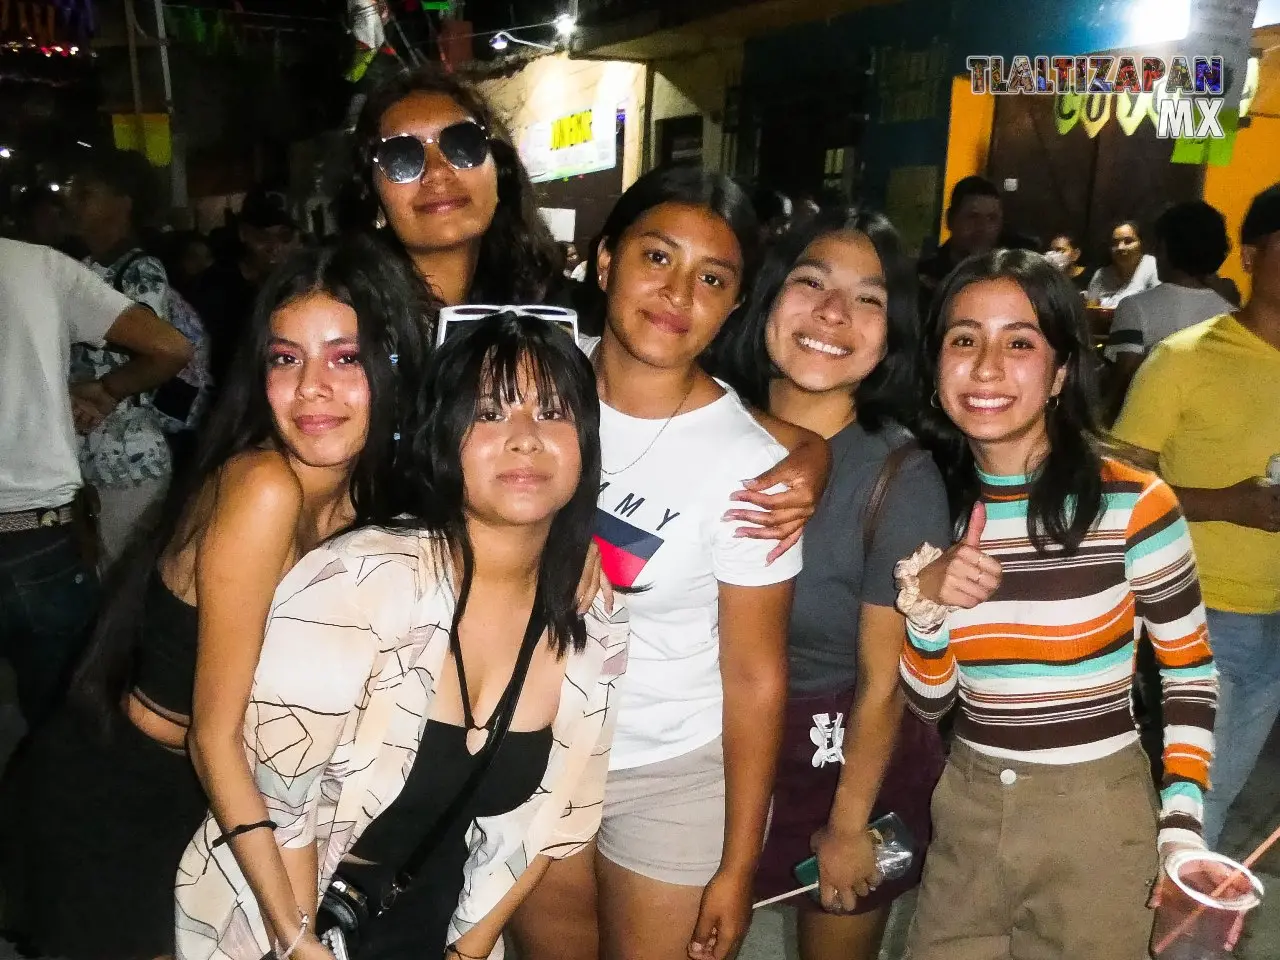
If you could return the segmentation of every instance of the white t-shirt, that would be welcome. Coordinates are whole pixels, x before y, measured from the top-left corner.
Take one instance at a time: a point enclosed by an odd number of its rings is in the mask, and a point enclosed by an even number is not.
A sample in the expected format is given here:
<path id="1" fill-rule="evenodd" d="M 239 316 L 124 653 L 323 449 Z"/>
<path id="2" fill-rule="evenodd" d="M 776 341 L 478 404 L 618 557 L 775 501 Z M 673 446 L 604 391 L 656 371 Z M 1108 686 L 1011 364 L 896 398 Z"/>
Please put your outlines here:
<path id="1" fill-rule="evenodd" d="M 1105 352 L 1107 358 L 1112 361 L 1121 353 L 1147 354 L 1163 339 L 1181 330 L 1217 316 L 1234 312 L 1234 307 L 1213 289 L 1194 289 L 1171 283 L 1162 283 L 1155 287 L 1125 298 L 1116 308 Z"/>
<path id="2" fill-rule="evenodd" d="M 1127 283 L 1122 283 L 1111 264 L 1100 268 L 1094 273 L 1086 292 L 1086 299 L 1091 302 L 1096 301 L 1104 308 L 1116 308 L 1122 300 L 1137 293 L 1156 287 L 1160 283 L 1156 258 L 1148 254 L 1143 256 L 1133 275 Z"/>
<path id="3" fill-rule="evenodd" d="M 133 301 L 104 282 L 92 270 L 50 248 L 0 238 L 0 513 L 59 506 L 72 500 L 82 483 L 68 389 L 70 347 L 74 341 L 100 346 L 107 331 Z"/>
<path id="4" fill-rule="evenodd" d="M 727 510 L 747 505 L 729 501 L 729 495 L 785 457 L 786 452 L 752 417 L 733 392 L 718 400 L 669 421 L 636 419 L 601 404 L 602 463 L 605 470 L 625 469 L 615 475 L 602 474 L 595 536 L 603 556 L 605 572 L 615 584 L 649 588 L 626 597 L 632 629 L 627 672 L 622 680 L 619 720 L 610 760 L 611 769 L 627 769 L 681 756 L 714 740 L 722 731 L 723 692 L 719 670 L 718 583 L 759 587 L 786 581 L 800 573 L 802 549 L 798 544 L 769 566 L 764 561 L 777 542 L 733 537 L 741 523 L 721 520 Z"/>

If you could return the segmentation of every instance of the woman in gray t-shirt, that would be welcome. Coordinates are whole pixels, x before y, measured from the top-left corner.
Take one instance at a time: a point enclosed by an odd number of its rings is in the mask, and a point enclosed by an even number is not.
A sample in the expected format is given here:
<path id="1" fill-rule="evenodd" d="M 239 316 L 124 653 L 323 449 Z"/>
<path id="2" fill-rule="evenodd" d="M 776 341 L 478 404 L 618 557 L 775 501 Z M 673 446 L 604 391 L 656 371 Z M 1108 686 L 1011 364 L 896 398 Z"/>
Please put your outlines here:
<path id="1" fill-rule="evenodd" d="M 798 576 L 789 628 L 790 692 L 770 831 L 757 879 L 757 895 L 772 896 L 798 886 L 792 870 L 812 853 L 817 853 L 820 885 L 816 900 L 798 898 L 801 960 L 875 960 L 893 899 L 919 882 L 921 859 L 930 834 L 929 801 L 943 763 L 937 731 L 904 712 L 896 671 L 906 629 L 895 605 L 894 564 L 926 541 L 950 542 L 946 494 L 935 464 L 895 422 L 912 398 L 912 359 L 917 330 L 914 274 L 891 224 L 878 213 L 834 211 L 787 237 L 770 253 L 754 285 L 744 319 L 720 347 L 725 375 L 749 401 L 829 439 L 833 465 L 828 487 L 805 531 L 803 572 Z M 869 822 L 891 812 L 899 815 L 914 836 L 915 858 L 908 876 L 886 882 L 877 872 Z"/>

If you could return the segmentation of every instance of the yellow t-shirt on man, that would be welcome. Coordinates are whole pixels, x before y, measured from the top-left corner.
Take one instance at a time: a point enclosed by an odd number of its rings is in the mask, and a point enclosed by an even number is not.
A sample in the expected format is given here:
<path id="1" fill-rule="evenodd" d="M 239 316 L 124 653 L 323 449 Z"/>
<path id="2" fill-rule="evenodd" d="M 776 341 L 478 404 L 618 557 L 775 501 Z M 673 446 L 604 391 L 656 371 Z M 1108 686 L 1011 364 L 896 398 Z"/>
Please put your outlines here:
<path id="1" fill-rule="evenodd" d="M 1269 459 L 1280 453 L 1280 351 L 1241 325 L 1232 315 L 1221 315 L 1174 334 L 1157 345 L 1135 376 L 1113 433 L 1118 440 L 1158 453 L 1160 475 L 1174 487 L 1223 488 L 1251 477 L 1265 476 Z M 1235 613 L 1262 614 L 1280 611 L 1280 534 L 1221 522 L 1190 523 L 1205 603 L 1207 607 Z"/>

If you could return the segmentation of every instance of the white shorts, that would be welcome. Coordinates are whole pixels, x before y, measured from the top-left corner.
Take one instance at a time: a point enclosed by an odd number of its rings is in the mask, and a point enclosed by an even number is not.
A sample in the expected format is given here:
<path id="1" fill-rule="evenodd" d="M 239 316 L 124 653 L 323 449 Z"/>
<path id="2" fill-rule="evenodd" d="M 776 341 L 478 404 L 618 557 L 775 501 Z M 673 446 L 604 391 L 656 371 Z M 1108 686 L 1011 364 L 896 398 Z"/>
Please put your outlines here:
<path id="1" fill-rule="evenodd" d="M 678 757 L 638 767 L 611 771 L 606 784 L 602 821 L 597 840 L 598 850 L 606 859 L 641 876 L 676 885 L 704 887 L 720 867 L 725 829 L 725 788 L 722 740 L 718 737 L 710 743 Z"/>

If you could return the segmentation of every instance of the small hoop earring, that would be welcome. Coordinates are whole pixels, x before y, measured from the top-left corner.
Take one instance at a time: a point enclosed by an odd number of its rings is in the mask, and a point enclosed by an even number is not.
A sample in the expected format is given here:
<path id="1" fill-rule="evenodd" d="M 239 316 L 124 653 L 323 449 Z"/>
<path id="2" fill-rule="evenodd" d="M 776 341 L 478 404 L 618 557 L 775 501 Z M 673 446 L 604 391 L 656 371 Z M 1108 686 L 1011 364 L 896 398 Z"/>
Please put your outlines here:
<path id="1" fill-rule="evenodd" d="M 1051 411 L 1056 409 L 1059 404 L 1059 396 L 1053 394 L 1046 403 L 1046 409 Z"/>
<path id="2" fill-rule="evenodd" d="M 374 219 L 373 224 L 374 228 L 378 230 L 386 229 L 387 225 L 387 220 L 383 210 L 379 209 Z"/>
<path id="3" fill-rule="evenodd" d="M 930 399 L 930 405 L 936 409 L 940 409 L 939 395 L 936 389 L 932 393 Z"/>

